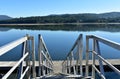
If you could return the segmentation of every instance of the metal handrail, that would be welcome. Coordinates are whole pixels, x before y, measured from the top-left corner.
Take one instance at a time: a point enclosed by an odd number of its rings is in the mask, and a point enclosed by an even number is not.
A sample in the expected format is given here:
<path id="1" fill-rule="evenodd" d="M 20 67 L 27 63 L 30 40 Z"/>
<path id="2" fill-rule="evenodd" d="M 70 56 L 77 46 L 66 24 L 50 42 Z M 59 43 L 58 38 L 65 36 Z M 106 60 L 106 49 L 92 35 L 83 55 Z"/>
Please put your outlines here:
<path id="1" fill-rule="evenodd" d="M 28 53 L 26 53 L 14 66 L 1 78 L 3 79 L 7 79 L 11 74 L 21 63 L 28 55 Z"/>
<path id="2" fill-rule="evenodd" d="M 99 76 L 103 79 L 106 79 L 104 72 L 104 68 L 102 63 L 104 62 L 105 63 L 114 71 L 118 74 L 120 75 L 120 70 L 118 69 L 106 60 L 101 56 L 100 47 L 99 46 L 99 42 L 100 42 L 104 44 L 109 46 L 118 50 L 120 50 L 120 44 L 112 41 L 98 36 L 92 35 L 87 35 L 86 38 L 86 76 L 89 76 L 89 70 L 88 70 L 90 65 L 89 62 L 89 56 L 90 54 L 88 53 L 92 53 L 92 59 L 93 63 L 91 64 L 92 68 L 92 78 L 96 79 L 95 78 L 95 70 L 97 72 Z M 100 71 L 95 65 L 95 60 L 96 60 L 95 56 L 97 56 L 99 61 Z M 93 41 L 92 47 L 93 46 L 92 50 L 89 49 L 89 40 L 92 39 Z"/>
<path id="3" fill-rule="evenodd" d="M 6 53 L 17 46 L 21 44 L 27 40 L 27 37 L 23 37 L 23 38 L 17 40 L 8 44 L 1 47 L 0 48 L 0 56 Z"/>
<path id="4" fill-rule="evenodd" d="M 39 77 L 45 76 L 46 75 L 50 75 L 53 71 L 53 64 L 52 59 L 49 53 L 45 43 L 41 35 L 39 35 L 38 38 L 38 57 L 39 61 L 38 59 L 39 63 L 39 69 L 38 73 Z"/>
<path id="5" fill-rule="evenodd" d="M 95 79 L 95 72 L 97 72 L 99 76 L 103 79 L 106 79 L 104 71 L 103 62 L 106 64 L 114 71 L 118 74 L 120 75 L 120 70 L 118 69 L 102 57 L 101 54 L 100 50 L 99 43 L 100 42 L 104 44 L 109 46 L 118 50 L 120 50 L 120 44 L 98 36 L 92 35 L 87 35 L 86 38 L 86 63 L 85 67 L 86 71 L 85 73 L 86 75 L 84 77 L 83 72 L 82 62 L 83 58 L 82 54 L 83 52 L 83 38 L 82 34 L 80 34 L 64 61 L 62 63 L 62 72 L 66 74 L 69 74 L 69 78 L 74 76 L 75 77 L 87 78 L 88 77 Z M 25 75 L 27 75 L 27 79 L 30 79 L 31 77 L 31 73 L 33 79 L 37 78 L 36 75 L 36 71 L 35 60 L 36 62 L 35 52 L 34 37 L 28 35 L 24 37 L 8 44 L 4 46 L 0 47 L 0 56 L 1 56 L 9 51 L 13 49 L 19 45 L 22 44 L 22 55 L 19 61 L 1 78 L 3 79 L 7 79 L 16 68 L 19 67 L 19 70 L 18 79 L 23 79 Z M 41 78 L 44 76 L 49 75 L 53 73 L 53 64 L 52 59 L 49 53 L 45 43 L 41 35 L 39 35 L 38 38 L 38 60 L 39 64 L 38 77 Z M 100 61 L 98 61 L 99 63 L 100 69 L 97 68 L 95 64 L 96 57 L 99 59 L 96 59 Z M 90 64 L 89 63 L 89 53 L 92 53 L 92 64 Z M 91 65 L 92 67 L 92 75 L 89 74 L 89 66 Z M 89 49 L 90 45 L 89 44 L 91 38 L 92 40 L 92 50 Z M 26 66 L 24 72 L 23 69 L 23 64 L 24 60 L 26 62 Z M 32 57 L 32 63 L 30 63 L 30 57 Z M 28 49 L 29 46 L 27 45 L 30 45 L 30 49 Z M 32 73 L 31 72 L 31 67 L 32 69 Z"/>
<path id="6" fill-rule="evenodd" d="M 66 58 L 62 63 L 62 72 L 66 74 L 82 75 L 81 76 L 83 75 L 82 62 L 83 56 L 82 58 L 83 46 L 83 37 L 81 33 L 75 42 L 73 46 L 68 54 Z M 78 71 L 78 67 L 81 67 L 79 68 L 80 70 L 80 74 Z M 77 46 L 77 50 L 75 52 L 74 50 Z M 72 72 L 73 69 L 73 74 Z M 76 55 L 76 59 L 75 57 Z"/>
<path id="7" fill-rule="evenodd" d="M 18 79 L 22 79 L 26 76 L 24 75 L 27 75 L 27 79 L 30 79 L 32 77 L 33 78 L 37 78 L 36 75 L 36 68 L 35 63 L 36 59 L 35 54 L 35 43 L 34 38 L 35 37 L 31 36 L 26 35 L 26 36 L 22 38 L 12 42 L 4 46 L 0 47 L 0 56 L 1 56 L 9 51 L 13 49 L 19 45 L 22 44 L 22 55 L 20 60 L 1 78 L 3 79 L 7 79 L 17 67 L 19 68 L 18 77 Z M 41 35 L 39 35 L 38 46 L 39 44 L 38 51 L 39 56 L 38 54 L 39 65 L 39 69 L 38 73 L 39 71 L 38 76 L 39 74 L 38 78 L 39 77 L 47 75 L 50 75 L 53 71 L 53 64 L 52 59 L 50 55 L 43 39 Z M 23 62 L 26 61 L 26 66 L 23 72 Z M 31 72 L 31 67 L 32 69 L 32 73 Z M 32 58 L 32 62 L 31 64 L 31 60 Z M 31 77 L 31 74 L 33 75 Z"/>
<path id="8" fill-rule="evenodd" d="M 18 77 L 18 79 L 23 79 L 23 78 L 27 73 L 27 78 L 29 79 L 31 77 L 29 73 L 31 72 L 31 66 L 32 65 L 35 64 L 35 61 L 34 63 L 35 59 L 34 57 L 33 59 L 34 54 L 35 56 L 34 48 L 34 44 L 33 46 L 34 42 L 33 37 L 26 35 L 26 36 L 19 39 L 10 43 L 5 45 L 1 47 L 0 48 L 0 56 L 1 56 L 9 51 L 13 49 L 19 45 L 23 44 L 22 45 L 23 50 L 22 48 L 23 53 L 22 51 L 22 56 L 18 62 L 1 78 L 3 79 L 7 79 L 17 67 L 19 68 Z M 37 77 L 36 76 L 35 66 L 32 66 L 33 68 L 32 72 L 33 71 L 32 73 L 33 75 L 33 78 Z M 31 49 L 33 49 L 31 51 L 27 49 L 28 41 L 32 42 L 30 43 L 32 47 Z M 23 62 L 26 61 L 26 67 L 24 72 L 23 70 Z M 32 58 L 34 61 L 32 63 L 30 66 L 30 60 L 31 62 L 30 57 L 31 54 L 29 53 L 32 53 Z M 29 51 L 26 51 L 27 50 Z"/>

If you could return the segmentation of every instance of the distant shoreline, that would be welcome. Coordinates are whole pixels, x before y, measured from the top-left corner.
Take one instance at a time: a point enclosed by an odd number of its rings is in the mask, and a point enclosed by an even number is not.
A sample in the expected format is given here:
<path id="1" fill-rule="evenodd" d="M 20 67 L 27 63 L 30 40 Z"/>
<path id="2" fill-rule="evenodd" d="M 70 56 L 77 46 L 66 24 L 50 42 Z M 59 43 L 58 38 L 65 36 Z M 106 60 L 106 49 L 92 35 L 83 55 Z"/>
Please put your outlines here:
<path id="1" fill-rule="evenodd" d="M 99 24 L 104 25 L 113 25 L 111 24 L 115 25 L 119 25 L 120 23 L 31 23 L 27 24 L 0 24 L 0 26 L 6 26 L 11 25 L 9 26 L 15 25 L 22 26 L 20 25 L 25 25 L 29 26 L 34 25 L 101 25 Z"/>

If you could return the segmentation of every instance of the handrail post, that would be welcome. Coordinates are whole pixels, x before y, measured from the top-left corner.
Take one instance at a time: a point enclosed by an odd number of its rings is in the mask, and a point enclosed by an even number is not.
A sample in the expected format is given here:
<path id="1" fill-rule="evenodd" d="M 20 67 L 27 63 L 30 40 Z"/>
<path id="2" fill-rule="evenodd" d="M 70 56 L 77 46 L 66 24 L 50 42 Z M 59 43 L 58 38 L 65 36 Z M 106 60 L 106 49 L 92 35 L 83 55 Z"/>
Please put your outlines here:
<path id="1" fill-rule="evenodd" d="M 68 64 L 67 66 L 67 61 L 66 59 L 65 68 L 65 73 L 67 73 L 67 68 Z"/>
<path id="2" fill-rule="evenodd" d="M 76 60 L 76 73 L 78 76 L 78 60 Z"/>
<path id="3" fill-rule="evenodd" d="M 30 36 L 28 34 L 26 35 L 28 39 L 26 42 L 26 52 L 28 52 L 28 57 L 26 59 L 26 66 L 29 66 L 29 70 L 28 70 L 26 75 L 28 79 L 30 79 L 31 75 L 30 77 L 31 71 L 30 58 Z"/>
<path id="4" fill-rule="evenodd" d="M 45 69 L 45 77 L 47 74 L 47 67 L 43 68 Z M 47 66 L 47 60 L 45 58 L 44 65 Z"/>
<path id="5" fill-rule="evenodd" d="M 32 45 L 32 67 L 33 73 L 32 71 L 33 75 L 33 78 L 37 79 L 36 78 L 36 73 L 35 60 L 35 46 L 34 41 L 34 37 L 31 37 Z"/>
<path id="6" fill-rule="evenodd" d="M 39 43 L 38 50 L 39 48 L 38 52 L 39 50 L 38 54 L 39 68 L 39 75 L 41 73 L 41 75 L 45 76 L 51 74 L 51 73 L 53 69 L 52 64 L 53 66 L 52 60 L 49 54 L 48 50 L 44 41 L 41 35 L 39 33 Z M 40 67 L 40 65 L 41 65 L 41 66 Z M 41 71 L 42 72 L 40 72 L 40 71 Z"/>
<path id="7" fill-rule="evenodd" d="M 43 59 L 43 76 L 45 76 L 45 66 L 44 68 L 45 63 L 45 59 Z"/>
<path id="8" fill-rule="evenodd" d="M 82 34 L 80 34 L 78 42 L 78 50 L 79 56 L 80 68 L 80 75 L 83 75 L 82 65 L 82 61 L 83 57 L 82 58 L 83 46 L 83 42 L 82 44 L 83 41 Z"/>
<path id="9" fill-rule="evenodd" d="M 99 58 L 98 60 L 99 60 L 100 67 L 99 65 L 101 73 L 104 75 L 104 68 L 102 67 L 104 67 L 102 62 Z M 99 48 L 99 43 L 97 40 L 95 41 L 96 43 L 95 42 L 97 48 L 97 52 L 101 57 L 100 46 Z"/>
<path id="10" fill-rule="evenodd" d="M 67 56 L 67 73 L 69 73 L 69 58 Z"/>
<path id="11" fill-rule="evenodd" d="M 95 79 L 95 70 L 93 66 L 95 66 L 95 55 L 96 54 L 92 53 L 92 78 Z M 92 52 L 95 51 L 95 42 L 96 44 L 95 39 L 93 39 L 93 43 L 92 46 L 93 44 L 92 48 Z"/>
<path id="12" fill-rule="evenodd" d="M 20 65 L 18 75 L 18 79 L 20 79 L 21 76 L 23 72 L 23 62 L 25 61 L 22 61 Z M 21 57 L 23 57 L 26 51 L 26 40 L 22 45 L 22 53 Z"/>
<path id="13" fill-rule="evenodd" d="M 72 71 L 71 72 L 72 64 L 72 54 L 70 54 L 70 75 Z M 72 52 L 71 51 L 71 53 L 72 53 Z"/>
<path id="14" fill-rule="evenodd" d="M 43 65 L 44 63 L 43 64 L 44 60 L 43 54 L 41 49 L 41 60 L 42 64 L 41 67 L 42 75 L 44 75 L 44 67 Z"/>
<path id="15" fill-rule="evenodd" d="M 41 55 L 42 47 L 41 35 L 39 33 L 38 38 L 38 55 L 39 67 L 38 76 L 40 77 L 42 75 L 41 72 L 42 68 L 41 70 L 42 65 L 41 67 L 42 60 L 41 56 L 42 57 Z"/>
<path id="16" fill-rule="evenodd" d="M 74 61 L 73 50 L 71 53 L 72 59 L 73 69 L 74 75 L 76 75 L 76 71 L 74 63 Z"/>
<path id="17" fill-rule="evenodd" d="M 26 59 L 26 66 L 29 66 L 29 70 L 27 71 L 27 75 L 26 73 L 28 79 L 30 79 L 31 70 L 30 59 L 30 48 L 29 47 L 30 45 L 29 40 L 30 42 L 29 38 L 30 38 L 28 34 L 26 35 L 28 39 L 26 42 L 26 53 L 27 51 L 29 55 L 28 56 Z"/>
<path id="18" fill-rule="evenodd" d="M 69 58 L 69 62 L 68 60 L 69 65 L 68 69 L 69 71 L 69 75 L 71 73 L 71 69 L 70 60 L 70 56 Z"/>
<path id="19" fill-rule="evenodd" d="M 28 43 L 27 45 L 29 39 L 29 35 L 28 34 L 26 35 L 27 39 L 24 43 L 23 41 L 22 48 L 22 53 L 21 57 L 23 57 L 24 56 L 27 51 L 28 53 L 28 46 L 27 48 Z M 20 79 L 22 75 L 23 71 L 23 65 L 24 61 L 22 61 L 20 65 L 18 75 L 18 79 Z M 30 77 L 27 72 L 27 75 L 28 79 L 30 79 Z M 26 60 L 26 66 L 28 66 L 28 65 L 27 61 L 29 60 Z M 30 56 L 28 55 L 26 59 Z"/>
<path id="20" fill-rule="evenodd" d="M 76 63 L 76 70 L 77 76 L 79 74 L 79 70 L 78 70 L 80 62 L 80 44 L 79 46 L 80 42 L 79 40 L 80 40 L 80 36 L 77 38 L 79 38 L 77 41 L 76 47 L 77 45 L 77 49 L 76 58 L 77 56 Z M 81 69 L 80 72 L 81 74 Z"/>
<path id="21" fill-rule="evenodd" d="M 89 39 L 87 35 L 86 37 L 86 78 L 89 74 L 89 69 L 88 71 L 89 67 Z"/>
<path id="22" fill-rule="evenodd" d="M 64 63 L 62 63 L 62 73 L 64 73 Z"/>

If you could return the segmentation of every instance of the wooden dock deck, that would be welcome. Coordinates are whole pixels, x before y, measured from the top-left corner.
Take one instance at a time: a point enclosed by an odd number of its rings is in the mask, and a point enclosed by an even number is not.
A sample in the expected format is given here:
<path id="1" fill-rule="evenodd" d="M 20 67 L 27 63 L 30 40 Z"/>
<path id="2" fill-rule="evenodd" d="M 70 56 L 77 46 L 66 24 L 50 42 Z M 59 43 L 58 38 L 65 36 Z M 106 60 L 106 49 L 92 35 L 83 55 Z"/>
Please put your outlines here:
<path id="1" fill-rule="evenodd" d="M 53 67 L 54 73 L 61 73 L 62 71 L 62 62 L 64 61 L 61 60 L 59 61 L 53 61 Z M 6 68 L 14 66 L 17 62 L 18 61 L 1 61 L 0 64 L 0 68 Z M 111 64 L 116 66 L 120 66 L 120 59 L 107 59 L 107 61 L 111 63 Z M 37 60 L 35 63 L 35 66 L 39 66 L 39 64 Z M 86 62 L 87 61 L 83 60 L 83 66 L 85 66 Z M 98 60 L 95 61 L 97 66 L 98 64 L 99 66 Z M 89 64 L 92 64 L 92 60 L 89 60 Z M 24 61 L 24 67 L 26 65 Z M 106 65 L 104 62 L 103 65 Z M 75 63 L 75 62 L 74 61 L 74 63 Z"/>

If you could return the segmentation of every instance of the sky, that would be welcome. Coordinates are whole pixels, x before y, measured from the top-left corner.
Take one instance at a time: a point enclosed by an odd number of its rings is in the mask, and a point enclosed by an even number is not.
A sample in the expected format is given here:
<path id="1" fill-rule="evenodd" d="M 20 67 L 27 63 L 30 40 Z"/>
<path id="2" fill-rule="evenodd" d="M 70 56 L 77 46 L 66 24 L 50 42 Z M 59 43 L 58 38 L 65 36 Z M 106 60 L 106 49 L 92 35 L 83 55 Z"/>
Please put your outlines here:
<path id="1" fill-rule="evenodd" d="M 97 13 L 114 12 L 120 12 L 120 0 L 0 0 L 0 15 L 7 15 L 15 18 L 16 17 L 21 17 L 38 16 L 44 16 L 54 14 L 70 14 L 87 13 Z"/>

